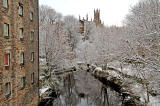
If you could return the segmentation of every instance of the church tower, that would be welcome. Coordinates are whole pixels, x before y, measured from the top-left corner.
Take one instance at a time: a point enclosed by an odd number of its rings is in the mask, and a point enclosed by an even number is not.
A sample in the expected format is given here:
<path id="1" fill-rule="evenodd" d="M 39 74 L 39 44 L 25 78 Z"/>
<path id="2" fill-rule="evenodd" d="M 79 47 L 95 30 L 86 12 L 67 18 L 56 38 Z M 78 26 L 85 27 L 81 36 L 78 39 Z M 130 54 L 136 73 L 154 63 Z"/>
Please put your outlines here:
<path id="1" fill-rule="evenodd" d="M 94 17 L 93 21 L 91 17 L 91 20 L 89 20 L 88 15 L 87 13 L 86 18 L 83 17 L 82 20 L 80 16 L 79 17 L 79 21 L 80 25 L 79 23 L 80 27 L 79 25 L 79 31 L 78 32 L 82 34 L 85 33 L 86 29 L 86 25 L 89 23 L 95 23 L 96 27 L 103 26 L 103 25 L 100 18 L 100 11 L 100 10 L 98 9 L 94 10 Z"/>
<path id="2" fill-rule="evenodd" d="M 96 23 L 96 27 L 97 26 L 101 25 L 100 12 L 100 10 L 98 9 L 96 10 L 94 10 L 94 22 Z"/>

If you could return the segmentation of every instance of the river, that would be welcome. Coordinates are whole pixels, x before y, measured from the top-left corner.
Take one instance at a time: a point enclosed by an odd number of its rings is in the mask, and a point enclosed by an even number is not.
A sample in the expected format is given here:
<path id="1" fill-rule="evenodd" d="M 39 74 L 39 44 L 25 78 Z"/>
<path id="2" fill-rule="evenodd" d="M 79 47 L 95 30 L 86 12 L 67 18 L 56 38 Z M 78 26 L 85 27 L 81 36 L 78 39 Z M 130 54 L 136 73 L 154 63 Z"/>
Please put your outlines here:
<path id="1" fill-rule="evenodd" d="M 104 85 L 99 81 L 93 77 L 90 73 L 83 71 L 77 71 L 75 72 L 69 73 L 58 77 L 62 86 L 60 90 L 60 96 L 52 101 L 52 103 L 48 106 L 121 106 L 122 104 L 122 99 L 120 95 L 109 87 Z"/>

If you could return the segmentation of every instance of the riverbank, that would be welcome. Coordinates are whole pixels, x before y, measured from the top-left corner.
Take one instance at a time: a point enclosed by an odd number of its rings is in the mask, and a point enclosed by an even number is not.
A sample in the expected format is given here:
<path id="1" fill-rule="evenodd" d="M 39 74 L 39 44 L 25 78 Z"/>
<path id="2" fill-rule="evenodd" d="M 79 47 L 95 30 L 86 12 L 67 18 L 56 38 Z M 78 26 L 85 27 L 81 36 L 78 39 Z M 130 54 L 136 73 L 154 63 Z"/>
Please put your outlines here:
<path id="1" fill-rule="evenodd" d="M 65 98 L 64 95 L 72 95 L 76 95 L 79 97 L 76 99 L 82 99 L 86 106 L 91 106 L 86 104 L 86 99 L 90 98 L 93 103 L 92 99 L 97 99 L 102 102 L 102 97 L 96 95 L 100 95 L 101 91 L 105 89 L 105 90 L 109 88 L 115 92 L 117 98 L 118 96 L 119 100 L 114 102 L 119 102 L 120 106 L 123 104 L 125 106 L 159 106 L 158 101 L 159 101 L 157 96 L 154 96 L 152 92 L 149 92 L 150 100 L 149 104 L 146 102 L 147 96 L 147 92 L 145 86 L 143 85 L 144 81 L 141 79 L 134 76 L 128 75 L 119 71 L 119 70 L 112 67 L 107 67 L 107 69 L 103 71 L 100 67 L 90 68 L 86 68 L 88 67 L 86 64 L 85 68 L 76 68 L 76 71 L 67 72 L 59 75 L 57 77 L 62 86 L 59 90 L 58 93 L 54 91 L 48 91 L 51 93 L 59 94 L 57 95 L 52 95 L 48 98 L 51 103 L 56 101 L 57 103 L 57 99 L 59 99 L 64 102 Z M 72 99 L 68 101 L 72 102 Z M 82 105 L 77 105 L 80 106 L 84 106 Z M 47 97 L 49 96 L 45 96 L 43 97 Z M 60 105 L 58 106 L 62 106 L 64 105 Z M 116 106 L 118 105 L 114 105 L 112 106 Z M 105 102 L 108 104 L 106 101 Z M 59 105 L 54 105 L 57 106 Z"/>
<path id="2" fill-rule="evenodd" d="M 102 82 L 103 84 L 108 85 L 111 87 L 123 97 L 123 100 L 124 104 L 130 105 L 133 104 L 133 106 L 147 106 L 145 105 L 152 106 L 159 106 L 160 104 L 159 100 L 159 96 L 154 94 L 155 93 L 151 90 L 146 89 L 146 85 L 145 87 L 146 81 L 141 79 L 134 76 L 128 75 L 115 68 L 111 67 L 107 67 L 106 70 L 102 70 L 102 68 L 98 67 L 92 68 L 94 67 L 90 68 L 90 73 L 96 78 Z M 147 103 L 147 98 L 150 101 L 148 102 Z M 132 104 L 127 104 L 130 103 Z"/>

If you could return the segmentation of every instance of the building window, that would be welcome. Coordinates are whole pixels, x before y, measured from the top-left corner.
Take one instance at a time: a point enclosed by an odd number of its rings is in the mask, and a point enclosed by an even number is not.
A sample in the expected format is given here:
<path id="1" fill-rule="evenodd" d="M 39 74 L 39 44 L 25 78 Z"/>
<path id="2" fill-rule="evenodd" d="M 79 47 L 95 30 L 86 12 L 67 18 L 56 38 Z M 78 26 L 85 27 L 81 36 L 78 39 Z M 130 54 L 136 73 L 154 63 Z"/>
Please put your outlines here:
<path id="1" fill-rule="evenodd" d="M 23 16 L 23 6 L 20 2 L 19 4 L 19 15 L 22 16 Z"/>
<path id="2" fill-rule="evenodd" d="M 11 86 L 10 82 L 6 83 L 5 86 L 6 90 L 5 88 L 5 94 L 8 95 L 12 94 L 11 93 Z"/>
<path id="3" fill-rule="evenodd" d="M 33 12 L 31 12 L 30 15 L 30 20 L 33 21 Z"/>
<path id="4" fill-rule="evenodd" d="M 25 83 L 26 77 L 22 77 L 21 80 L 21 88 L 22 90 L 25 86 Z"/>
<path id="5" fill-rule="evenodd" d="M 23 65 L 24 65 L 24 52 L 21 53 L 21 57 L 20 64 Z"/>
<path id="6" fill-rule="evenodd" d="M 2 87 L 2 83 L 0 83 L 0 95 L 2 92 L 3 88 Z"/>
<path id="7" fill-rule="evenodd" d="M 31 41 L 34 41 L 34 31 L 31 31 L 30 38 Z"/>
<path id="8" fill-rule="evenodd" d="M 31 55 L 31 62 L 34 62 L 34 52 L 32 52 Z"/>
<path id="9" fill-rule="evenodd" d="M 2 72 L 0 72 L 0 96 L 3 90 L 2 86 L 3 84 L 2 78 L 3 80 Z"/>
<path id="10" fill-rule="evenodd" d="M 34 71 L 31 75 L 31 82 L 33 85 L 34 81 Z"/>
<path id="11" fill-rule="evenodd" d="M 8 8 L 8 0 L 3 0 L 3 7 Z"/>
<path id="12" fill-rule="evenodd" d="M 19 31 L 20 40 L 23 40 L 23 36 L 24 38 L 23 33 L 23 28 L 20 28 Z"/>
<path id="13" fill-rule="evenodd" d="M 9 37 L 9 24 L 4 23 L 4 37 Z"/>
<path id="14" fill-rule="evenodd" d="M 5 53 L 4 62 L 4 66 L 9 66 L 10 64 L 10 54 L 8 52 L 6 55 Z"/>

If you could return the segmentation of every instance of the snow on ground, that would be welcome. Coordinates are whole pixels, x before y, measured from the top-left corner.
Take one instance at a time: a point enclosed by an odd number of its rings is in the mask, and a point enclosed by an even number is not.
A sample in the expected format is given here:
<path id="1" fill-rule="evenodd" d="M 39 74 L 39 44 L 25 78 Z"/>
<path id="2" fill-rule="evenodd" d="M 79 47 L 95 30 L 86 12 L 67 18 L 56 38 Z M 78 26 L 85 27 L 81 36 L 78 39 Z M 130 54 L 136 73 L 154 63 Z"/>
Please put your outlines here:
<path id="1" fill-rule="evenodd" d="M 97 71 L 101 71 L 102 73 L 102 68 L 100 67 L 96 67 L 95 70 Z"/>
<path id="2" fill-rule="evenodd" d="M 131 91 L 135 94 L 140 97 L 141 102 L 145 103 L 146 98 L 147 100 L 146 90 L 142 85 L 135 82 L 136 83 L 131 84 L 130 87 Z"/>
<path id="3" fill-rule="evenodd" d="M 43 88 L 41 89 L 40 90 L 40 96 L 44 94 L 49 88 Z"/>
<path id="4" fill-rule="evenodd" d="M 156 97 L 150 96 L 150 103 L 149 101 L 148 106 L 160 106 L 160 97 Z"/>
<path id="5" fill-rule="evenodd" d="M 144 104 L 147 98 L 147 95 L 146 90 L 143 86 L 143 85 L 138 83 L 133 80 L 127 78 L 126 81 L 129 82 L 127 81 L 131 82 L 130 84 L 128 83 L 129 84 L 129 88 L 132 92 L 138 96 L 140 96 L 140 99 Z M 148 106 L 160 106 L 160 97 L 154 97 L 150 95 L 150 103 L 149 101 Z M 127 67 L 123 69 L 123 73 L 126 74 L 133 76 L 133 74 L 134 74 L 136 73 L 132 72 L 130 67 Z M 117 72 L 109 70 L 106 71 L 110 73 L 108 74 L 113 77 L 121 78 L 121 77 Z M 101 67 L 97 67 L 96 70 L 97 71 L 101 71 L 101 72 L 103 71 Z M 116 68 L 116 69 L 120 71 L 120 69 Z"/>
<path id="6" fill-rule="evenodd" d="M 133 68 L 132 70 L 132 66 L 130 65 L 123 66 L 122 70 L 121 70 L 120 66 L 121 68 L 120 63 L 119 61 L 114 61 L 109 63 L 108 62 L 108 67 L 111 67 L 119 71 L 125 73 L 123 74 L 131 75 L 132 76 L 137 75 L 137 70 L 136 72 Z"/>
<path id="7" fill-rule="evenodd" d="M 109 71 L 109 74 L 110 76 L 120 78 L 120 76 L 117 72 L 113 71 Z"/>
<path id="8" fill-rule="evenodd" d="M 130 66 L 126 66 L 128 67 L 123 68 L 123 73 L 129 75 L 133 76 L 134 75 L 134 71 L 132 70 Z"/>
<path id="9" fill-rule="evenodd" d="M 42 65 L 46 64 L 46 60 L 44 58 L 40 58 L 39 61 L 40 61 L 40 65 Z"/>
<path id="10" fill-rule="evenodd" d="M 42 80 L 44 77 L 45 76 L 39 76 L 39 80 Z"/>
<path id="11" fill-rule="evenodd" d="M 113 61 L 108 63 L 107 65 L 110 67 L 118 68 L 120 66 L 120 62 L 116 60 Z"/>

